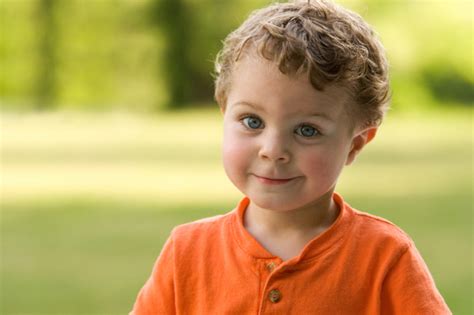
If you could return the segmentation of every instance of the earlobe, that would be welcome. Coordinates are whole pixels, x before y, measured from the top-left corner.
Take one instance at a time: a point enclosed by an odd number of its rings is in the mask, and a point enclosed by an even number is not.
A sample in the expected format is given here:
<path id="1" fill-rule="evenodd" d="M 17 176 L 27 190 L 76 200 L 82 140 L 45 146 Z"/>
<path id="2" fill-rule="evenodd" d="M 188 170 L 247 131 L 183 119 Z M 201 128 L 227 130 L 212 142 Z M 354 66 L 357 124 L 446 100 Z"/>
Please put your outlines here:
<path id="1" fill-rule="evenodd" d="M 374 127 L 367 129 L 367 134 L 368 132 L 366 144 L 370 142 L 375 136 L 377 132 L 378 128 L 377 127 Z"/>
<path id="2" fill-rule="evenodd" d="M 365 145 L 371 141 L 375 136 L 377 131 L 377 127 L 372 127 L 364 130 L 360 132 L 356 135 L 354 137 L 352 140 L 351 149 L 349 153 L 346 161 L 346 165 L 350 165 L 354 161 L 356 157 L 361 151 Z"/>

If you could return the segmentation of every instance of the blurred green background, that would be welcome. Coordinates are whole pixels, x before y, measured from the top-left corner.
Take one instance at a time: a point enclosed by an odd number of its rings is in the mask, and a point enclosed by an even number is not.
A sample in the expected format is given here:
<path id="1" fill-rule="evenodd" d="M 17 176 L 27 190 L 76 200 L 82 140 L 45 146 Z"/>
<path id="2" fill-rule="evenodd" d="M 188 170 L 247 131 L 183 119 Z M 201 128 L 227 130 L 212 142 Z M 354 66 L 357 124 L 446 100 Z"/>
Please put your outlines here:
<path id="1" fill-rule="evenodd" d="M 69 0 L 0 0 L 0 15 L 1 259 L 0 314 L 123 314 L 130 310 L 138 292 L 150 273 L 152 266 L 173 226 L 200 218 L 231 211 L 241 196 L 227 179 L 221 166 L 220 151 L 221 118 L 216 104 L 212 101 L 213 87 L 212 77 L 213 61 L 226 34 L 241 23 L 252 10 L 270 2 L 259 0 Z M 348 0 L 339 2 L 358 12 L 375 27 L 385 45 L 391 66 L 393 94 L 392 107 L 375 140 L 341 176 L 337 189 L 353 207 L 390 219 L 410 234 L 425 259 L 442 294 L 455 314 L 473 314 L 472 156 L 473 50 L 473 4 L 469 1 L 378 1 Z"/>

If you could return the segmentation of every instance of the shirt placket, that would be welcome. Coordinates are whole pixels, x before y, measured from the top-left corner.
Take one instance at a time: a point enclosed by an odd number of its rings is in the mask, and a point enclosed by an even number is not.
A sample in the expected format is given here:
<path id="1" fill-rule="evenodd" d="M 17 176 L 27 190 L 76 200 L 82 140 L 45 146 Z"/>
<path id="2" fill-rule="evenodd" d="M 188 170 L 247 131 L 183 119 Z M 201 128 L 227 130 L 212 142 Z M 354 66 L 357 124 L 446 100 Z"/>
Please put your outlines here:
<path id="1" fill-rule="evenodd" d="M 259 310 L 258 314 L 262 315 L 265 314 L 277 314 L 279 309 L 281 309 L 281 303 L 284 303 L 285 293 L 281 286 L 284 280 L 279 273 L 278 279 L 274 279 L 276 274 L 280 272 L 278 268 L 282 265 L 282 261 L 278 259 L 267 259 L 262 261 L 260 265 L 261 277 L 261 287 L 263 291 L 260 295 L 261 299 L 259 305 Z"/>

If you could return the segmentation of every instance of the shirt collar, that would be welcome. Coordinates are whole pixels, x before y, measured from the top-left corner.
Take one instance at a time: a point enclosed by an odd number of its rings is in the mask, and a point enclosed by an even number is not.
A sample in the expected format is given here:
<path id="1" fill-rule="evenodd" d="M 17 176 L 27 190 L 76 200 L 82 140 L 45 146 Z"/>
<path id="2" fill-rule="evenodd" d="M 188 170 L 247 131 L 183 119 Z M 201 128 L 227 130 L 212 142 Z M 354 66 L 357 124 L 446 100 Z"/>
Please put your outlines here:
<path id="1" fill-rule="evenodd" d="M 353 221 L 354 211 L 343 199 L 338 193 L 334 192 L 332 197 L 338 206 L 340 210 L 337 218 L 329 228 L 308 242 L 299 255 L 289 260 L 295 263 L 302 261 L 311 259 L 317 256 L 321 253 L 337 246 L 342 238 L 348 233 Z M 274 259 L 278 257 L 267 251 L 244 227 L 244 214 L 250 202 L 249 197 L 244 197 L 239 203 L 236 209 L 234 209 L 232 221 L 232 227 L 234 236 L 240 248 L 249 255 L 257 259 Z"/>

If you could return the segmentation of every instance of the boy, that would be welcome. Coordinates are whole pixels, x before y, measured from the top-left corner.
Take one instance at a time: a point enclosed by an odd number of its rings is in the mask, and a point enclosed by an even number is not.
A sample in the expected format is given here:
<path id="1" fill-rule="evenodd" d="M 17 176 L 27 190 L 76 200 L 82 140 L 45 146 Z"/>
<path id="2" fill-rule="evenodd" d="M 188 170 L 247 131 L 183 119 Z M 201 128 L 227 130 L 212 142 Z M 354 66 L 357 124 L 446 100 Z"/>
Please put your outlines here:
<path id="1" fill-rule="evenodd" d="M 351 208 L 334 189 L 342 168 L 352 163 L 357 155 L 374 136 L 388 105 L 389 83 L 383 48 L 371 29 L 359 16 L 330 2 L 321 0 L 278 4 L 256 11 L 236 30 L 226 38 L 223 49 L 217 59 L 216 97 L 224 117 L 223 158 L 225 171 L 232 182 L 245 196 L 233 212 L 176 227 L 164 247 L 149 279 L 138 295 L 132 314 L 451 314 L 412 240 L 405 233 L 388 221 Z"/>

